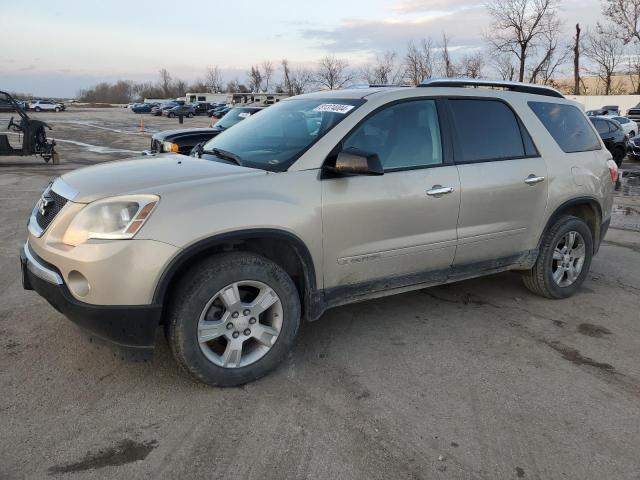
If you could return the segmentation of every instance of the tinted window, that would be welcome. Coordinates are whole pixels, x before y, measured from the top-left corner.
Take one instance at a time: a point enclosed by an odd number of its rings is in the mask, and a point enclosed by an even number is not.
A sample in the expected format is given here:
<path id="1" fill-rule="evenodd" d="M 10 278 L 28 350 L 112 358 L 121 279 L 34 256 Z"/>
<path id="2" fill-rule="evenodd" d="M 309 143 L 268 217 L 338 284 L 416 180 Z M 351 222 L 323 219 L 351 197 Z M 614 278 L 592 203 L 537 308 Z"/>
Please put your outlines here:
<path id="1" fill-rule="evenodd" d="M 621 124 L 625 124 L 629 122 L 629 119 L 628 119 L 624 117 L 614 117 L 614 120 Z"/>
<path id="2" fill-rule="evenodd" d="M 601 148 L 600 142 L 587 120 L 579 109 L 572 105 L 542 102 L 528 102 L 530 107 L 563 151 L 567 153 L 584 151 L 597 150 Z"/>
<path id="3" fill-rule="evenodd" d="M 442 152 L 439 125 L 436 106 L 434 100 L 420 100 L 400 103 L 384 109 L 372 115 L 353 131 L 343 143 L 343 148 L 354 148 L 365 151 L 378 154 L 384 169 L 389 170 L 442 164 Z"/>
<path id="4" fill-rule="evenodd" d="M 603 120 L 597 119 L 593 119 L 592 122 L 596 128 L 599 134 L 604 134 L 609 132 L 609 127 L 605 121 Z"/>
<path id="5" fill-rule="evenodd" d="M 524 144 L 517 118 L 511 109 L 503 102 L 491 100 L 457 99 L 450 101 L 451 108 L 460 144 L 460 162 L 472 162 L 522 157 L 526 156 Z"/>
<path id="6" fill-rule="evenodd" d="M 615 132 L 622 128 L 617 124 L 615 122 L 607 121 L 607 122 L 609 126 L 609 131 L 611 132 Z"/>

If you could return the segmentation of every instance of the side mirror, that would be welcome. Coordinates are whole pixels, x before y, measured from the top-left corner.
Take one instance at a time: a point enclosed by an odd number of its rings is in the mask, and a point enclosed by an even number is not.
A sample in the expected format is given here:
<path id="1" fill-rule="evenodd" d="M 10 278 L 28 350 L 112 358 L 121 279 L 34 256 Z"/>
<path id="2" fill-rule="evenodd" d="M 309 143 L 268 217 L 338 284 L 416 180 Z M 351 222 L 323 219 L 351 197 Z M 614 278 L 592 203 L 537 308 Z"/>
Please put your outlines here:
<path id="1" fill-rule="evenodd" d="M 338 153 L 335 161 L 335 165 L 331 165 L 326 167 L 328 171 L 337 176 L 360 175 L 366 175 L 371 176 L 384 174 L 384 170 L 377 154 L 356 149 L 350 148 Z"/>

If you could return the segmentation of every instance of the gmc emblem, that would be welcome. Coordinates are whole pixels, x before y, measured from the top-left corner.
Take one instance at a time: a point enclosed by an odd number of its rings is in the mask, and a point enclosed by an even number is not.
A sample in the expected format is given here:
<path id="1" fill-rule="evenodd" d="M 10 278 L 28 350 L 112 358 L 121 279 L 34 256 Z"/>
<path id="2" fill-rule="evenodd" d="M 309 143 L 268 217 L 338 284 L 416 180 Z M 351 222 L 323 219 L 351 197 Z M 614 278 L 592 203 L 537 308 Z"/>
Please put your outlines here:
<path id="1" fill-rule="evenodd" d="M 47 189 L 41 196 L 36 206 L 39 212 L 42 216 L 46 216 L 47 210 L 54 204 L 54 200 L 49 194 L 49 189 Z"/>

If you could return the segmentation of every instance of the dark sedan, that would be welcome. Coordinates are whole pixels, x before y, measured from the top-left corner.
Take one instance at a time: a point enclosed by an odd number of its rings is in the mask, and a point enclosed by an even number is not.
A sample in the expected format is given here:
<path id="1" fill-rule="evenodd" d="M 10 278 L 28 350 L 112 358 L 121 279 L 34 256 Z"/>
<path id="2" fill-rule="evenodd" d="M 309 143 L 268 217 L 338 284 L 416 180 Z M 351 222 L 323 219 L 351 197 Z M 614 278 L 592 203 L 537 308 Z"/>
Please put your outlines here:
<path id="1" fill-rule="evenodd" d="M 611 153 L 616 164 L 617 164 L 619 168 L 626 155 L 628 148 L 628 138 L 623 129 L 619 123 L 611 119 L 603 117 L 589 117 L 603 141 L 606 147 Z"/>
<path id="2" fill-rule="evenodd" d="M 189 154 L 196 145 L 206 142 L 220 133 L 261 110 L 265 107 L 239 107 L 231 110 L 223 119 L 219 121 L 211 128 L 199 128 L 183 129 L 163 131 L 152 136 L 151 147 L 150 151 L 145 153 L 162 153 L 169 152 L 185 154 Z"/>
<path id="3" fill-rule="evenodd" d="M 177 117 L 182 115 L 187 117 L 191 118 L 196 115 L 196 110 L 193 105 L 183 104 L 185 105 L 177 105 L 171 108 L 166 109 L 162 111 L 162 115 L 171 118 Z"/>
<path id="4" fill-rule="evenodd" d="M 168 102 L 164 103 L 152 108 L 151 113 L 152 115 L 157 116 L 161 116 L 163 113 L 163 111 L 174 107 L 180 105 L 180 104 L 174 101 L 170 102 Z"/>
<path id="5" fill-rule="evenodd" d="M 134 105 L 130 108 L 132 112 L 137 113 L 151 113 L 152 109 L 157 106 L 159 106 L 157 104 L 143 103 L 139 103 Z"/>

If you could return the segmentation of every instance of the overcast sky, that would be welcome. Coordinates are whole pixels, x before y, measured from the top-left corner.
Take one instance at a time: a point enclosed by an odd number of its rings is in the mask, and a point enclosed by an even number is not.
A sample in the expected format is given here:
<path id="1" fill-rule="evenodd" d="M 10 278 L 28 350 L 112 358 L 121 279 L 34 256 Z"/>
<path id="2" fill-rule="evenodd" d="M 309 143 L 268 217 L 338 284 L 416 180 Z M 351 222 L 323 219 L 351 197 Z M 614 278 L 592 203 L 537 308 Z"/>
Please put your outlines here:
<path id="1" fill-rule="evenodd" d="M 348 59 L 352 65 L 364 63 L 378 52 L 389 50 L 404 51 L 408 41 L 430 36 L 437 40 L 444 30 L 452 37 L 452 45 L 457 53 L 483 47 L 482 35 L 488 32 L 489 23 L 482 1 L 462 0 L 289 0 L 270 2 L 252 2 L 247 0 L 223 1 L 113 0 L 97 2 L 89 0 L 31 0 L 27 2 L 0 0 L 0 90 L 20 91 L 45 96 L 75 96 L 78 90 L 104 80 L 156 80 L 159 68 L 166 68 L 175 76 L 190 81 L 202 76 L 207 65 L 219 64 L 228 80 L 236 77 L 243 82 L 248 65 L 268 59 L 276 62 L 285 57 L 294 63 L 311 65 L 325 54 L 332 53 Z M 561 0 L 561 14 L 569 31 L 577 21 L 586 27 L 600 19 L 600 0 Z"/>

